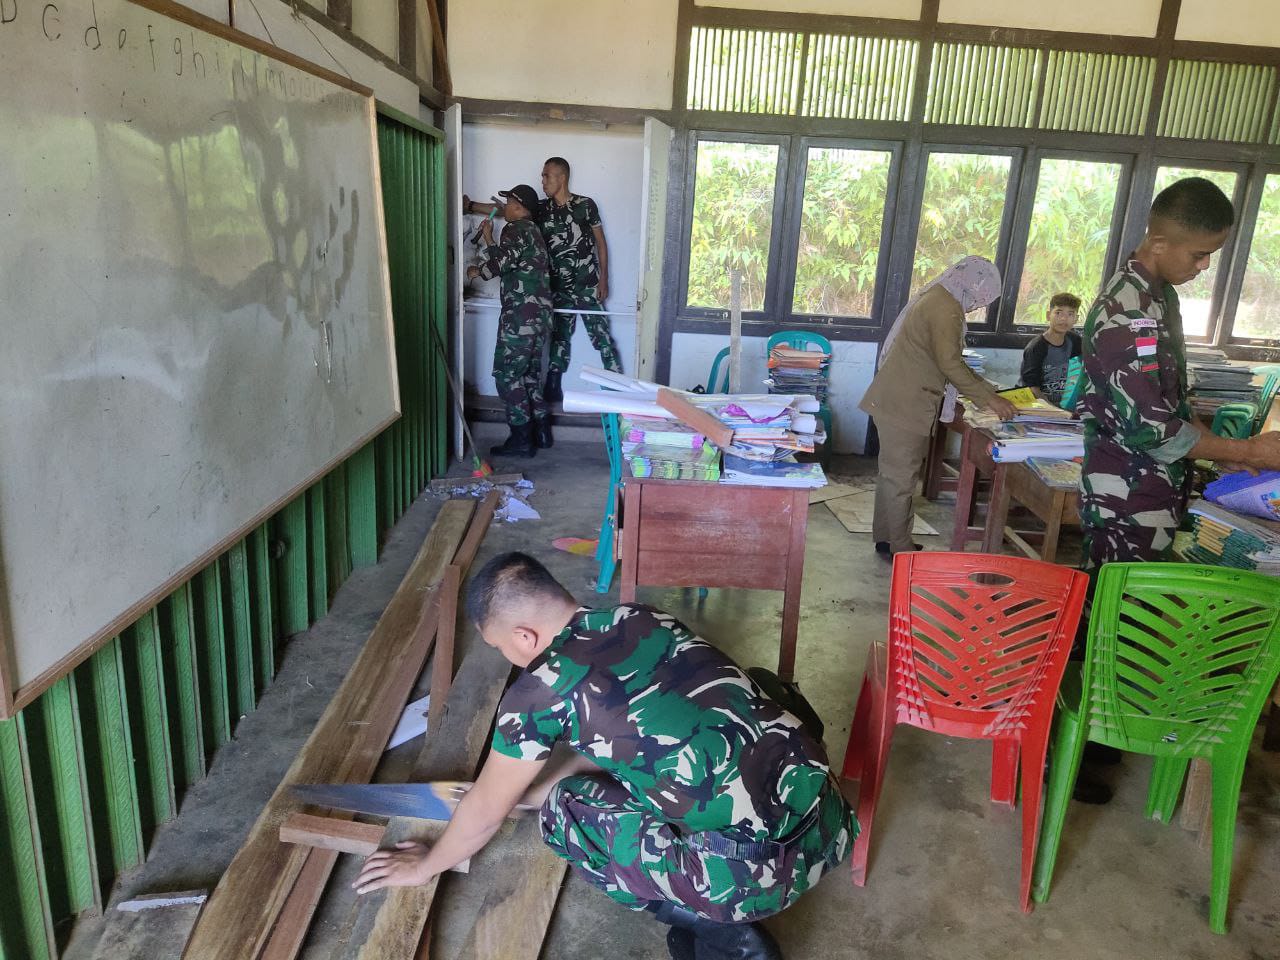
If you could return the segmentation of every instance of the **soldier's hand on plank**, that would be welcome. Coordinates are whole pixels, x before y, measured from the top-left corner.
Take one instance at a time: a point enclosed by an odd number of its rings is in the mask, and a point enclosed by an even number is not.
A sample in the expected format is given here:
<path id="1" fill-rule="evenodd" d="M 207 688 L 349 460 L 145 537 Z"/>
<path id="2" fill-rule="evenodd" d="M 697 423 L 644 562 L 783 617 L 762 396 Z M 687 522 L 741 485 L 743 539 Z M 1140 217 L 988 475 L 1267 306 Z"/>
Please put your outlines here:
<path id="1" fill-rule="evenodd" d="M 401 841 L 396 844 L 394 849 L 377 851 L 367 858 L 358 877 L 352 885 L 358 894 L 364 894 L 384 887 L 422 885 L 431 878 L 424 869 L 429 851 L 427 845 L 414 841 Z"/>
<path id="2" fill-rule="evenodd" d="M 1251 465 L 1264 469 L 1280 469 L 1280 432 L 1270 431 L 1253 437 L 1248 441 L 1250 448 L 1250 455 L 1248 460 Z"/>
<path id="3" fill-rule="evenodd" d="M 1017 407 L 1010 401 L 1003 397 L 995 396 L 988 404 L 989 409 L 997 415 L 1002 420 L 1011 420 L 1017 413 Z"/>

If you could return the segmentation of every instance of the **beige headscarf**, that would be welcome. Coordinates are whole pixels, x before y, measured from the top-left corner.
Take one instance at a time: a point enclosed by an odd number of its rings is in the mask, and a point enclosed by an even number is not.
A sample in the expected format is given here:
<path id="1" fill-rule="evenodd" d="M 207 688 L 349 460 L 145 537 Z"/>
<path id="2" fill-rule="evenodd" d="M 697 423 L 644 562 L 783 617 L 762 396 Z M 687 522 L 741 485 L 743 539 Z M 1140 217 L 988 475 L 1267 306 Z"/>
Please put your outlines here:
<path id="1" fill-rule="evenodd" d="M 968 256 L 958 261 L 920 289 L 901 310 L 887 334 L 877 364 L 877 370 L 881 367 L 899 333 L 904 320 L 923 294 L 935 286 L 941 285 L 956 299 L 965 314 L 988 305 L 1001 295 L 1001 280 L 999 272 L 993 263 L 981 256 Z"/>

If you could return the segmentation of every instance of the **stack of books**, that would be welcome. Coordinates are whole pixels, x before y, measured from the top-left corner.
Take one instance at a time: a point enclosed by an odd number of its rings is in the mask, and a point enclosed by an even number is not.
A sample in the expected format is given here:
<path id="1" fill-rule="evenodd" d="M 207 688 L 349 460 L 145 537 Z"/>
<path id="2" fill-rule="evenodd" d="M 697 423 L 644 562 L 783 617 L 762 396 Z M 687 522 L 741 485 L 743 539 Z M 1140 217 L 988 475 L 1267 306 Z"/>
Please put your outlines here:
<path id="1" fill-rule="evenodd" d="M 977 351 L 965 347 L 962 353 L 963 359 L 967 366 L 979 377 L 983 377 L 985 373 L 985 356 Z"/>
<path id="2" fill-rule="evenodd" d="M 1189 399 L 1194 413 L 1210 422 L 1218 408 L 1226 403 L 1240 402 L 1258 404 L 1260 391 L 1253 384 L 1253 374 L 1250 366 L 1231 363 L 1222 351 L 1206 347 L 1195 347 L 1187 349 Z"/>
<path id="3" fill-rule="evenodd" d="M 655 418 L 622 416 L 619 422 L 622 453 L 632 476 L 715 481 L 720 477 L 720 452 L 700 434 L 680 422 Z"/>
<path id="4" fill-rule="evenodd" d="M 726 452 L 724 456 L 724 469 L 719 483 L 725 484 L 813 489 L 824 486 L 828 483 L 819 463 L 798 463 L 791 457 L 767 462 L 747 459 Z"/>
<path id="5" fill-rule="evenodd" d="M 1078 488 L 1080 484 L 1082 465 L 1081 461 L 1076 459 L 1056 460 L 1033 456 L 1026 460 L 1027 466 L 1042 480 L 1051 487 L 1074 489 Z"/>
<path id="6" fill-rule="evenodd" d="M 679 421 L 657 418 L 624 416 L 619 419 L 622 443 L 647 444 L 681 447 L 688 449 L 698 449 L 704 445 L 705 437 Z"/>
<path id="7" fill-rule="evenodd" d="M 816 415 L 818 406 L 817 398 L 801 395 L 775 396 L 722 395 L 695 395 L 688 398 L 697 406 L 709 412 L 734 431 L 732 453 L 746 459 L 769 461 L 786 458 L 796 452 L 813 452 L 817 444 L 826 439 Z"/>
<path id="8" fill-rule="evenodd" d="M 1252 519 L 1205 500 L 1195 500 L 1188 509 L 1192 525 L 1190 545 L 1182 549 L 1182 556 L 1186 561 L 1271 573 L 1280 572 L 1280 523 Z"/>
<path id="9" fill-rule="evenodd" d="M 1070 413 L 1042 400 L 1036 400 L 1025 405 L 1019 404 L 1019 414 L 1007 422 L 986 411 L 966 408 L 965 419 L 970 426 L 988 431 L 993 437 L 990 447 L 991 457 L 997 462 L 1020 462 L 1032 459 L 1045 460 L 1071 460 L 1084 457 L 1083 424 L 1072 418 Z"/>
<path id="10" fill-rule="evenodd" d="M 830 354 L 819 350 L 798 349 L 780 344 L 772 348 L 768 359 L 769 377 L 766 381 L 771 393 L 810 395 L 824 403 L 827 398 Z"/>

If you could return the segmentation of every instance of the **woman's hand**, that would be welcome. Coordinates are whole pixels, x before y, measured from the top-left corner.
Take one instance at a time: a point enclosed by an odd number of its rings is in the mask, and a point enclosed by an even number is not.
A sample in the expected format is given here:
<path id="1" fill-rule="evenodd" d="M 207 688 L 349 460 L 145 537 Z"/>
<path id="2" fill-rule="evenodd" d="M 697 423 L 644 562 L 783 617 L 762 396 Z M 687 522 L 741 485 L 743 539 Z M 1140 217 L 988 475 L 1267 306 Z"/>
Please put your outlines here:
<path id="1" fill-rule="evenodd" d="M 988 408 L 1002 420 L 1008 421 L 1012 419 L 1016 416 L 1018 411 L 1016 406 L 1006 398 L 998 396 L 994 396 L 987 404 Z"/>

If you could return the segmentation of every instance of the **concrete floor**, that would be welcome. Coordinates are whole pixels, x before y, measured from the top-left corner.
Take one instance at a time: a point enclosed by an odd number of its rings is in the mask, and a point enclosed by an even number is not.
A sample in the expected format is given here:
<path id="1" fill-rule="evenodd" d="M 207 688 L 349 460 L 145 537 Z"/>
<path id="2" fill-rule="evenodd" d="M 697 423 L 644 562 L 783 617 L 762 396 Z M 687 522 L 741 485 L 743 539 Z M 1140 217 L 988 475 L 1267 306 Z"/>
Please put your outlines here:
<path id="1" fill-rule="evenodd" d="M 768 922 L 791 960 L 814 958 L 1035 958 L 1142 960 L 1171 957 L 1258 960 L 1280 956 L 1280 755 L 1255 752 L 1247 771 L 1238 822 L 1229 934 L 1215 937 L 1206 926 L 1210 862 L 1191 834 L 1141 818 L 1149 761 L 1134 757 L 1109 773 L 1117 798 L 1105 808 L 1071 805 L 1052 901 L 1025 917 L 1016 907 L 1019 815 L 988 803 L 989 750 L 979 743 L 954 741 L 899 727 L 877 818 L 867 887 L 855 889 L 840 868 L 790 910 Z M 399 581 L 440 504 L 428 495 L 417 502 L 394 532 L 378 567 L 358 572 L 341 588 L 329 616 L 287 646 L 277 681 L 215 761 L 211 775 L 188 794 L 178 819 L 157 831 L 147 864 L 118 882 L 115 899 L 151 892 L 212 888 L 306 736 Z M 811 509 L 797 672 L 802 688 L 826 722 L 828 751 L 839 766 L 868 642 L 885 630 L 889 568 L 872 554 L 869 536 L 849 534 L 827 509 Z M 581 601 L 598 604 L 617 600 L 592 593 L 593 561 L 552 549 L 557 536 L 594 536 L 608 471 L 600 443 L 564 443 L 519 466 L 538 486 L 532 500 L 543 520 L 493 526 L 478 559 L 520 548 L 542 559 Z M 559 960 L 666 958 L 665 927 L 619 908 L 572 875 L 564 887 L 542 956 Z M 745 665 L 775 665 L 781 600 L 778 594 L 714 590 L 700 603 L 695 590 L 650 590 L 641 599 L 669 610 Z M 496 858 L 482 852 L 468 877 L 447 876 L 437 903 L 432 956 L 456 956 L 483 897 Z M 306 960 L 329 960 L 354 898 L 345 889 L 358 864 L 344 856 L 304 952 Z M 80 921 L 65 956 L 89 960 L 111 919 Z M 142 932 L 108 956 L 161 958 Z M 419 747 L 414 742 L 389 755 L 380 779 L 406 769 Z M 833 464 L 836 474 L 869 475 L 875 462 L 850 458 Z M 949 507 L 922 503 L 921 514 L 941 530 L 949 530 Z M 932 550 L 946 545 L 938 536 L 925 541 Z"/>

